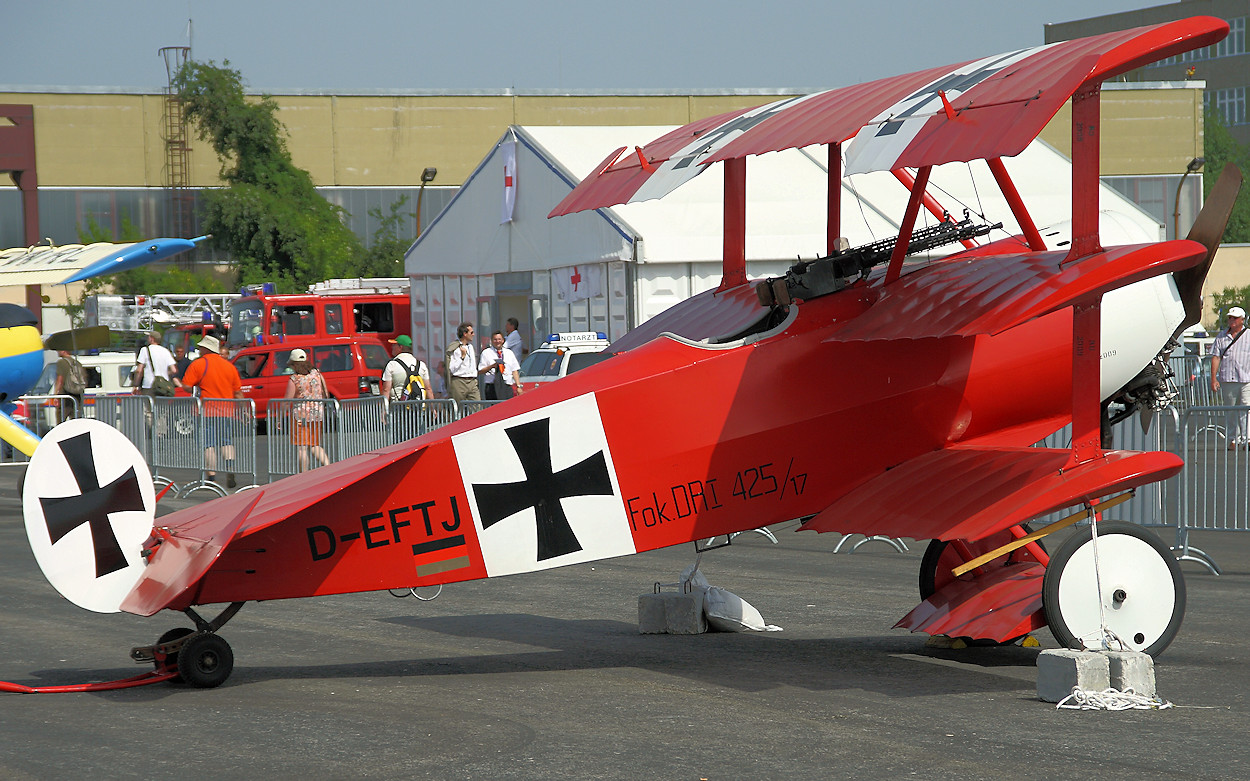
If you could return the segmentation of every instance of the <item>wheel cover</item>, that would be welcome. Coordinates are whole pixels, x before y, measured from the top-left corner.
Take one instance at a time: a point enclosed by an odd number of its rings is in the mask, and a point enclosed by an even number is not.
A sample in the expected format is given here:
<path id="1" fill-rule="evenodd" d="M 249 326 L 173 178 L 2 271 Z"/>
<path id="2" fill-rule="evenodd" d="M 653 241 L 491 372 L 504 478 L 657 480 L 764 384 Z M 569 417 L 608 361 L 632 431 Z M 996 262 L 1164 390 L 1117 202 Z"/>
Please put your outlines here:
<path id="1" fill-rule="evenodd" d="M 1177 607 L 1177 588 L 1171 569 L 1155 548 L 1146 541 L 1129 534 L 1099 534 L 1098 543 L 1102 611 L 1108 628 L 1125 643 L 1128 650 L 1145 651 L 1170 632 Z M 1059 576 L 1057 605 L 1061 619 L 1070 634 L 1092 648 L 1101 647 L 1099 600 L 1095 598 L 1098 582 L 1095 574 L 1094 543 L 1088 539 L 1063 563 Z"/>

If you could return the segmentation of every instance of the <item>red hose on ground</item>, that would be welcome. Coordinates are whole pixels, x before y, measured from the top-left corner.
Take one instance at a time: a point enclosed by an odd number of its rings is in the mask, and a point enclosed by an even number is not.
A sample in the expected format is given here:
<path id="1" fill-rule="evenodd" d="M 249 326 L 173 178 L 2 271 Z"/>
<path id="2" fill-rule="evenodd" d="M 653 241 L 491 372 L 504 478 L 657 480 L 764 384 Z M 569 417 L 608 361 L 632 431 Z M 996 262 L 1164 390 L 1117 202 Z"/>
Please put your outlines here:
<path id="1" fill-rule="evenodd" d="M 107 682 L 53 686 L 33 687 L 0 680 L 0 691 L 7 692 L 29 694 L 70 693 L 107 691 L 131 688 L 174 679 L 179 673 L 175 670 L 151 671 L 129 678 Z"/>

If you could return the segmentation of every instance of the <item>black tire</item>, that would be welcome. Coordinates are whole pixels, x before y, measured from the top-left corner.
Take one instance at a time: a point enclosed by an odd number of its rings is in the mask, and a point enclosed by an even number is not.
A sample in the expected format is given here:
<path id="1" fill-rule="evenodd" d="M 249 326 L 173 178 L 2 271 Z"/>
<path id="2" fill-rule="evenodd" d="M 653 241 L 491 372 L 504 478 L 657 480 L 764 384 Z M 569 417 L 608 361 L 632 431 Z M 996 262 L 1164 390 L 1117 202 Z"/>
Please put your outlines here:
<path id="1" fill-rule="evenodd" d="M 1183 575 L 1174 555 L 1157 536 L 1137 525 L 1121 521 L 1104 521 L 1097 524 L 1098 540 L 1098 573 L 1104 598 L 1101 612 L 1106 618 L 1107 627 L 1125 643 L 1128 650 L 1141 651 L 1156 657 L 1168 647 L 1179 631 L 1185 613 L 1186 591 Z M 1093 528 L 1087 527 L 1078 530 L 1061 545 L 1052 557 L 1043 580 L 1043 607 L 1052 633 L 1059 644 L 1067 648 L 1082 649 L 1081 637 L 1095 639 L 1101 628 L 1094 576 Z"/>
<path id="2" fill-rule="evenodd" d="M 157 642 L 158 646 L 181 639 L 195 632 L 190 627 L 180 627 L 166 631 L 161 635 Z M 154 662 L 155 667 L 158 672 L 168 669 L 177 669 L 180 650 L 169 654 L 164 661 L 158 660 Z M 182 680 L 180 676 L 175 680 Z"/>
<path id="3" fill-rule="evenodd" d="M 233 653 L 227 642 L 216 634 L 204 633 L 189 640 L 179 653 L 179 671 L 183 680 L 190 685 L 197 688 L 213 688 L 222 684 L 231 674 L 233 667 Z"/>
<path id="4" fill-rule="evenodd" d="M 951 545 L 951 541 L 931 540 L 924 553 L 919 572 L 918 585 L 921 601 L 926 600 L 948 581 L 949 575 L 939 576 L 939 567 L 944 568 L 947 573 L 956 566 L 964 562 Z M 984 539 L 966 543 L 975 555 L 980 555 L 1010 542 L 1014 539 L 1008 530 L 1003 530 Z M 1024 561 L 1037 561 L 1025 548 L 1020 548 L 986 566 L 1003 566 Z M 1021 526 L 1027 534 L 1032 532 L 1028 523 Z M 959 579 L 971 579 L 971 574 L 966 574 Z M 1043 545 L 1039 539 L 1038 545 Z"/>

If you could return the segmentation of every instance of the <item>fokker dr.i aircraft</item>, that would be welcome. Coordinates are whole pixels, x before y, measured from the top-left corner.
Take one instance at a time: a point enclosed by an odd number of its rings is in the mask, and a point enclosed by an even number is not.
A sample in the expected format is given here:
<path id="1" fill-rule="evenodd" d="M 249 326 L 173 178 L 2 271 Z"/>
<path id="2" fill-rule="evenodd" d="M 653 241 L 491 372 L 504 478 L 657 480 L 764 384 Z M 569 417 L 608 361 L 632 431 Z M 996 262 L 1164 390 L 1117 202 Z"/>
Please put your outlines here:
<path id="1" fill-rule="evenodd" d="M 1175 454 L 1103 449 L 1110 416 L 1166 403 L 1166 356 L 1178 334 L 1200 316 L 1200 289 L 1241 179 L 1235 170 L 1224 177 L 1187 240 L 1102 247 L 1098 204 L 1100 84 L 1130 69 L 1219 41 L 1229 32 L 1225 21 L 1203 17 L 1034 48 L 793 99 L 695 122 L 634 151 L 615 151 L 559 204 L 551 216 L 661 196 L 717 162 L 725 164 L 725 270 L 720 287 L 680 304 L 619 340 L 615 357 L 419 438 L 164 516 L 154 525 L 150 482 L 113 454 L 117 438 L 81 420 L 60 426 L 40 445 L 27 476 L 24 503 L 29 535 L 44 572 L 73 601 L 101 611 L 184 611 L 195 623 L 131 654 L 203 687 L 226 679 L 234 658 L 217 631 L 245 602 L 438 584 L 545 569 L 686 543 L 802 517 L 804 529 L 934 540 L 922 563 L 922 603 L 898 624 L 912 630 L 1006 642 L 1049 624 L 1060 643 L 1100 647 L 1112 635 L 1128 649 L 1159 653 L 1176 635 L 1184 610 L 1184 581 L 1168 549 L 1134 525 L 1099 523 L 1100 567 L 1095 579 L 1091 533 L 1077 534 L 1050 558 L 1025 529 L 1027 521 L 1066 507 L 1105 508 L 1137 487 L 1176 474 L 1183 464 Z M 828 146 L 830 192 L 827 254 L 773 279 L 749 282 L 744 266 L 746 158 L 816 143 Z M 1072 119 L 1070 242 L 1048 247 L 1002 161 L 1018 155 L 1069 100 Z M 922 207 L 941 213 L 926 188 L 933 166 L 956 162 L 989 165 L 1021 235 L 979 244 L 990 228 L 973 219 L 915 227 Z M 867 171 L 894 171 L 911 186 L 898 237 L 855 249 L 839 240 L 841 178 Z M 1070 449 L 1029 447 L 1069 423 L 1074 427 Z M 929 263 L 905 263 L 908 254 L 945 245 L 956 251 Z M 212 621 L 193 610 L 208 603 L 230 605 Z"/>

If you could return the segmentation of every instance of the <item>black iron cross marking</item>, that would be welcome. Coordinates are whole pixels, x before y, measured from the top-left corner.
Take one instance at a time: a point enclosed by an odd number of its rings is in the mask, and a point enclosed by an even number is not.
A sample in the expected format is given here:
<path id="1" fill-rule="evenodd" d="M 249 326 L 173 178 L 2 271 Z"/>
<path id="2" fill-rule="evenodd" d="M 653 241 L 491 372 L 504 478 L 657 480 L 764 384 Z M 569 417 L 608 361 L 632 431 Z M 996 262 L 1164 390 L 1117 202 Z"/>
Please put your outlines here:
<path id="1" fill-rule="evenodd" d="M 54 544 L 84 523 L 88 524 L 92 535 L 97 579 L 127 566 L 124 555 L 109 522 L 109 513 L 145 509 L 138 481 L 133 467 L 117 479 L 105 486 L 100 487 L 94 461 L 90 433 L 85 433 L 62 441 L 60 447 L 80 491 L 79 495 L 65 497 L 40 499 L 51 541 Z"/>
<path id="2" fill-rule="evenodd" d="M 897 133 L 903 125 L 903 121 L 917 114 L 922 110 L 940 100 L 939 92 L 961 94 L 1008 67 L 1005 62 L 1019 53 L 1015 52 L 1003 54 L 968 74 L 952 73 L 925 87 L 900 102 L 917 101 L 901 112 L 890 117 L 889 121 L 883 123 L 875 135 L 879 137 Z"/>
<path id="3" fill-rule="evenodd" d="M 528 507 L 534 507 L 537 530 L 537 560 L 542 561 L 583 550 L 562 508 L 561 499 L 568 497 L 586 495 L 613 495 L 613 488 L 602 450 L 576 464 L 553 474 L 551 463 L 549 417 L 509 428 L 506 432 L 522 464 L 526 477 L 523 482 L 473 485 L 484 529 Z"/>

